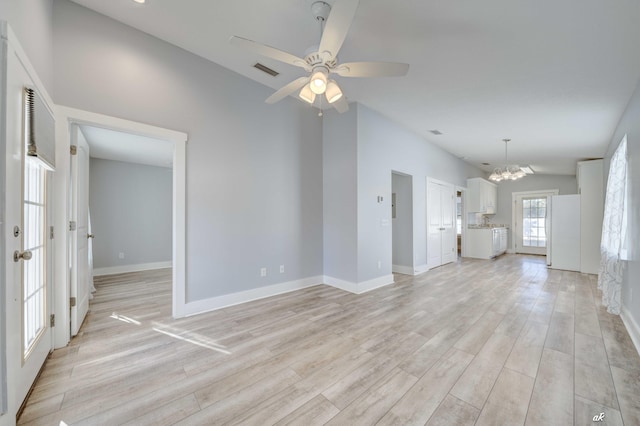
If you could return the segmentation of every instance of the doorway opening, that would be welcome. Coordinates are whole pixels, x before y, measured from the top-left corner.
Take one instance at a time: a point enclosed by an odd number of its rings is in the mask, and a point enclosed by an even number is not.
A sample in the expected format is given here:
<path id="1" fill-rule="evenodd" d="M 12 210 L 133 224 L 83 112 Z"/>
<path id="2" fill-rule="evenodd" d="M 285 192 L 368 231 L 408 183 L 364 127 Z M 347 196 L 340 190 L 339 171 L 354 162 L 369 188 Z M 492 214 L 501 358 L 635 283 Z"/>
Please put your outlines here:
<path id="1" fill-rule="evenodd" d="M 174 317 L 184 316 L 185 294 L 185 252 L 186 226 L 185 222 L 186 198 L 186 146 L 187 134 L 117 118 L 64 107 L 60 107 L 57 122 L 63 123 L 58 130 L 58 139 L 68 141 L 72 144 L 77 141 L 77 134 L 85 134 L 78 129 L 103 133 L 119 133 L 128 149 L 129 155 L 138 155 L 147 159 L 158 157 L 159 151 L 164 151 L 163 157 L 165 173 L 170 176 L 171 198 L 170 209 L 171 225 L 169 230 L 165 230 L 165 237 L 171 240 L 170 257 L 171 261 L 166 264 L 172 266 L 172 313 Z M 68 256 L 56 260 L 56 274 L 72 284 L 60 296 L 56 295 L 56 311 L 62 314 L 60 320 L 78 328 L 84 317 L 83 307 L 74 311 L 72 295 L 89 291 L 89 282 L 79 264 L 86 261 L 72 263 L 74 255 L 71 251 L 74 231 L 69 231 L 69 238 L 62 243 L 69 248 Z M 60 182 L 56 189 L 60 195 L 57 207 L 57 224 L 68 229 L 73 215 L 69 208 L 73 201 L 72 194 L 67 190 L 75 185 L 69 172 L 69 178 L 64 182 Z M 60 327 L 56 340 L 56 348 L 67 344 L 73 334 L 71 328 Z M 75 235 L 76 241 L 86 242 L 94 233 L 96 240 L 105 239 L 107 231 L 102 235 L 88 230 L 88 225 L 82 235 Z M 107 143 L 103 156 L 114 155 L 119 151 Z M 127 260 L 127 253 L 114 248 L 116 260 Z M 123 226 L 130 218 L 126 215 L 118 218 L 118 223 Z M 72 171 L 71 158 L 67 168 Z M 145 198 L 145 193 L 139 193 L 139 197 Z M 135 256 L 136 252 L 129 252 L 129 256 Z M 152 223 L 156 217 L 148 217 Z M 71 279 L 74 275 L 78 276 L 75 281 Z M 96 149 L 94 155 L 102 150 Z M 69 145 L 66 152 L 69 157 Z M 92 150 L 89 146 L 87 154 Z M 121 186 L 128 184 L 121 182 Z"/>
<path id="2" fill-rule="evenodd" d="M 407 174 L 393 171 L 391 176 L 392 178 L 392 197 L 391 206 L 392 210 L 391 215 L 392 219 L 392 272 L 401 274 L 414 275 L 413 234 L 413 189 L 412 176 Z"/>

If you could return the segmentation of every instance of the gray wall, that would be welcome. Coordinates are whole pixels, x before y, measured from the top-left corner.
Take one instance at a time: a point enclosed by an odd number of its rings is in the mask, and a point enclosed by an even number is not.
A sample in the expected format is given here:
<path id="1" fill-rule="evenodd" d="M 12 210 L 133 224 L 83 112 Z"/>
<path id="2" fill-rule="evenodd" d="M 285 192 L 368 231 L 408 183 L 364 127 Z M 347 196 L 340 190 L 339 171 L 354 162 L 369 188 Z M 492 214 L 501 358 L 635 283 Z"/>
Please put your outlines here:
<path id="1" fill-rule="evenodd" d="M 482 171 L 468 164 L 361 104 L 351 104 L 349 113 L 341 115 L 329 110 L 324 114 L 324 150 L 325 198 L 324 202 L 325 222 L 325 274 L 352 282 L 363 282 L 392 274 L 392 233 L 391 216 L 392 170 L 412 176 L 413 208 L 413 266 L 426 265 L 426 178 L 431 177 L 466 187 L 466 178 L 484 175 Z M 342 250 L 343 255 L 330 257 L 334 248 Z M 383 196 L 384 202 L 378 203 L 377 196 Z"/>
<path id="2" fill-rule="evenodd" d="M 0 5 L 0 20 L 8 21 L 19 42 L 48 92 L 52 96 L 53 83 L 52 18 L 52 0 L 1 0 Z"/>
<path id="3" fill-rule="evenodd" d="M 357 131 L 357 105 L 353 105 L 348 112 L 341 114 L 328 113 L 329 119 L 323 120 L 323 211 L 324 223 L 323 227 L 324 275 L 350 282 L 357 282 L 357 212 L 357 155 L 356 151 Z"/>
<path id="4" fill-rule="evenodd" d="M 358 280 L 364 281 L 391 274 L 392 250 L 392 239 L 391 226 L 383 226 L 381 221 L 386 220 L 391 224 L 391 171 L 412 175 L 413 203 L 414 266 L 422 266 L 427 264 L 426 239 L 426 178 L 429 177 L 460 186 L 466 186 L 466 178 L 484 176 L 483 172 L 363 105 L 358 105 Z M 379 194 L 384 196 L 384 203 L 378 204 L 376 198 Z M 382 269 L 377 268 L 378 259 L 382 262 Z"/>
<path id="5" fill-rule="evenodd" d="M 611 157 L 626 133 L 627 137 L 627 152 L 629 160 L 628 166 L 629 190 L 628 223 L 628 239 L 630 243 L 631 257 L 626 269 L 621 294 L 623 307 L 635 321 L 636 324 L 640 324 L 640 202 L 640 85 L 635 91 L 619 124 L 611 140 L 605 163 L 605 176 L 608 176 L 608 169 Z"/>
<path id="6" fill-rule="evenodd" d="M 404 266 L 413 268 L 413 200 L 412 177 L 395 173 L 392 173 L 392 193 L 396 193 L 396 201 L 395 205 L 396 211 L 396 217 L 392 219 L 392 261 L 393 265 Z"/>
<path id="7" fill-rule="evenodd" d="M 187 302 L 322 274 L 322 122 L 314 112 L 293 99 L 287 99 L 273 106 L 263 103 L 272 90 L 181 49 L 66 0 L 54 0 L 54 92 L 58 104 L 187 132 L 187 237 Z M 260 267 L 268 267 L 268 277 L 260 278 Z M 284 264 L 286 273 L 280 275 L 278 267 Z"/>
<path id="8" fill-rule="evenodd" d="M 172 261 L 172 170 L 167 168 L 92 158 L 90 162 L 90 208 L 93 234 L 96 235 L 93 244 L 94 267 L 98 268 Z M 119 252 L 124 253 L 125 259 L 119 259 Z"/>
<path id="9" fill-rule="evenodd" d="M 536 175 L 534 174 L 515 181 L 504 181 L 498 183 L 497 206 L 498 208 L 496 214 L 489 216 L 490 222 L 495 223 L 512 225 L 512 192 L 519 192 L 558 189 L 560 195 L 573 194 L 577 194 L 577 183 L 576 176 L 564 175 Z M 512 231 L 510 228 L 508 240 L 508 247 L 511 248 L 512 244 L 511 239 Z"/>

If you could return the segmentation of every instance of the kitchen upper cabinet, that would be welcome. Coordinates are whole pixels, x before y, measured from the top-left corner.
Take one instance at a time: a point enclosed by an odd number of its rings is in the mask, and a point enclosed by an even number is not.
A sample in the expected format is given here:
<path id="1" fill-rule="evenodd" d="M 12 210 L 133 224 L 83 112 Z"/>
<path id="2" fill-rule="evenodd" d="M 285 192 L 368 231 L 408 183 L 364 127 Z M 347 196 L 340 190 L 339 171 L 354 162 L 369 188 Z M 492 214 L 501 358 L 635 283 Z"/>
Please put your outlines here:
<path id="1" fill-rule="evenodd" d="M 467 180 L 467 192 L 466 190 L 467 211 L 472 212 L 486 214 L 495 214 L 497 210 L 497 185 L 494 184 L 481 178 L 472 178 Z"/>

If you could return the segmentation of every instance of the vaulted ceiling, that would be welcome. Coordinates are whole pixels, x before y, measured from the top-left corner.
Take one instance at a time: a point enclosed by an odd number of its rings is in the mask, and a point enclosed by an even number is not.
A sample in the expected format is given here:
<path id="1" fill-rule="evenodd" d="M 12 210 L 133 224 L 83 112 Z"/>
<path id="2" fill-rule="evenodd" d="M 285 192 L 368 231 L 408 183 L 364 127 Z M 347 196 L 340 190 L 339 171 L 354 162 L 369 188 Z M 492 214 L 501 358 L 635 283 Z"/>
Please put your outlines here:
<path id="1" fill-rule="evenodd" d="M 488 171 L 504 162 L 504 138 L 511 138 L 509 157 L 514 162 L 531 165 L 537 173 L 574 174 L 577 160 L 603 157 L 613 132 L 640 78 L 640 3 L 636 0 L 538 0 L 534 1 L 488 0 L 481 1 L 361 0 L 349 33 L 340 54 L 340 61 L 392 61 L 409 63 L 411 67 L 406 77 L 379 79 L 338 79 L 348 100 L 362 103 L 410 129 L 455 155 Z M 149 0 L 142 6 L 131 0 L 73 0 L 78 3 L 219 64 L 276 90 L 304 73 L 298 68 L 263 58 L 231 46 L 228 42 L 229 36 L 238 35 L 302 56 L 309 47 L 319 44 L 320 27 L 309 10 L 314 0 Z M 257 61 L 281 73 L 276 78 L 252 67 Z M 436 136 L 431 131 L 436 129 L 443 134 Z"/>

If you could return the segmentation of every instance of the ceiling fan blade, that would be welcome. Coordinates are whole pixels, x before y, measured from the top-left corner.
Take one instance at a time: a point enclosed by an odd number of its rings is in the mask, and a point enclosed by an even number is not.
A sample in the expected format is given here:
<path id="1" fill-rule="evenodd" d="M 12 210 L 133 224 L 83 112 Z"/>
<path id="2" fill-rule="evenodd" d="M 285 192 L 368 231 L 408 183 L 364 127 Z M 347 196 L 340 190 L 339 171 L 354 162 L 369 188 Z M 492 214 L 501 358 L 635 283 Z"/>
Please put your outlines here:
<path id="1" fill-rule="evenodd" d="M 306 77 L 301 77 L 291 82 L 280 89 L 274 93 L 268 98 L 265 101 L 266 103 L 271 104 L 275 103 L 288 96 L 304 86 L 305 84 L 309 82 L 309 76 L 304 76 Z"/>
<path id="2" fill-rule="evenodd" d="M 348 103 L 344 95 L 341 98 L 336 101 L 332 104 L 336 110 L 340 113 L 344 113 L 344 112 L 348 111 L 349 108 Z"/>
<path id="3" fill-rule="evenodd" d="M 296 56 L 276 48 L 259 43 L 251 40 L 236 36 L 232 36 L 229 40 L 230 43 L 263 56 L 269 58 L 292 65 L 307 69 L 308 65 L 305 60 Z"/>
<path id="4" fill-rule="evenodd" d="M 401 63 L 381 62 L 353 62 L 341 64 L 336 68 L 330 71 L 344 77 L 385 77 L 402 76 L 406 75 L 409 69 L 409 65 Z"/>
<path id="5" fill-rule="evenodd" d="M 345 39 L 356 12 L 360 0 L 337 0 L 333 6 L 327 19 L 318 50 L 320 53 L 327 52 L 331 54 L 332 58 L 336 58 L 341 47 Z"/>

